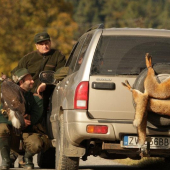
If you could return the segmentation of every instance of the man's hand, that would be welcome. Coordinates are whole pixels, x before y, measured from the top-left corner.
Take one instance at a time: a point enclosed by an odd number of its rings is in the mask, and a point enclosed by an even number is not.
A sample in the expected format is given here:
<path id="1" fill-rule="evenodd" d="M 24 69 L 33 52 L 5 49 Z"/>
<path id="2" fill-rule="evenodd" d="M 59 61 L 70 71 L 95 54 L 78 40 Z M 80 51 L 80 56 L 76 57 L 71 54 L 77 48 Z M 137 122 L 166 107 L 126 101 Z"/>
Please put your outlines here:
<path id="1" fill-rule="evenodd" d="M 25 127 L 29 126 L 30 124 L 31 126 L 30 115 L 26 114 L 25 114 L 24 117 Z"/>
<path id="2" fill-rule="evenodd" d="M 36 93 L 32 94 L 35 96 L 38 96 L 40 100 L 41 98 L 42 100 L 42 96 Z"/>
<path id="3" fill-rule="evenodd" d="M 46 88 L 46 84 L 45 83 L 42 83 L 38 86 L 37 91 L 38 95 L 39 94 L 45 90 Z"/>

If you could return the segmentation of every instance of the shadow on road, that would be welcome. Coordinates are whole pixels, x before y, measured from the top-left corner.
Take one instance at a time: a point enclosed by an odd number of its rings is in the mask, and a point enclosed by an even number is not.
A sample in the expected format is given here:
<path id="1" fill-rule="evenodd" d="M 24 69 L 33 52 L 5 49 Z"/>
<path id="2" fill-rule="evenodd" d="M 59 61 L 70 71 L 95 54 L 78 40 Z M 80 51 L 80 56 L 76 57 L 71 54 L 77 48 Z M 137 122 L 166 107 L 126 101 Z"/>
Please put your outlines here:
<path id="1" fill-rule="evenodd" d="M 97 165 L 93 165 L 95 166 L 89 165 L 87 166 L 81 166 L 80 165 L 79 170 L 150 170 L 150 168 L 145 168 L 147 167 L 140 168 L 128 166 L 116 165 L 99 165 L 101 166 Z"/>

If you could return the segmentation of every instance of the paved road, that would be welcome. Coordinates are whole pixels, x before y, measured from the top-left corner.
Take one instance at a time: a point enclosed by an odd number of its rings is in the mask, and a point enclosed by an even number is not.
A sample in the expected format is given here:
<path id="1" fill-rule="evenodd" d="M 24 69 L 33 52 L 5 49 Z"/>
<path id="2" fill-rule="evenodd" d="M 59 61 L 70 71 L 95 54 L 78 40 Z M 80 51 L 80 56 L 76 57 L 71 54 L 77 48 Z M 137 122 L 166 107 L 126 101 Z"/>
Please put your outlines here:
<path id="1" fill-rule="evenodd" d="M 147 169 L 146 167 L 144 168 L 140 168 L 124 165 L 118 163 L 114 160 L 109 160 L 98 157 L 95 157 L 91 156 L 87 158 L 89 159 L 88 160 L 84 162 L 85 161 L 80 160 L 80 165 L 79 170 L 151 170 L 149 169 L 151 168 Z"/>
<path id="2" fill-rule="evenodd" d="M 80 160 L 80 163 L 79 170 L 111 170 L 112 169 L 117 170 L 137 170 L 137 168 L 133 167 L 125 166 L 117 163 L 116 161 L 103 159 L 99 157 L 97 157 L 89 156 L 87 161 L 84 161 Z M 39 169 L 36 161 L 38 157 L 34 156 L 34 163 L 36 170 L 38 170 Z M 18 161 L 15 162 L 15 167 L 19 166 L 18 165 Z M 0 164 L 1 162 L 1 156 L 0 158 Z M 146 170 L 146 168 L 142 169 L 144 170 L 144 169 Z M 17 169 L 19 168 L 14 168 Z M 140 170 L 142 170 L 141 168 Z"/>
<path id="3" fill-rule="evenodd" d="M 106 160 L 99 157 L 97 157 L 90 156 L 87 161 L 84 161 L 80 160 L 80 165 L 79 169 L 82 170 L 100 170 L 113 169 L 114 167 L 114 170 L 118 168 L 119 169 L 123 168 L 125 170 L 125 167 L 127 170 L 127 166 L 124 166 L 120 165 L 114 161 L 112 160 Z M 37 162 L 37 158 L 35 155 L 34 158 L 34 165 L 37 170 L 38 168 Z M 18 159 L 15 163 L 15 167 L 19 166 L 18 165 Z M 1 156 L 0 158 L 0 164 L 1 162 Z M 17 169 L 16 167 L 15 169 Z"/>
<path id="4" fill-rule="evenodd" d="M 99 157 L 90 156 L 87 161 L 84 161 L 80 160 L 80 163 L 79 170 L 111 170 L 111 169 L 117 170 L 121 169 L 119 170 L 125 170 L 129 168 L 130 167 L 126 166 L 120 164 L 115 161 L 111 160 L 103 159 Z"/>

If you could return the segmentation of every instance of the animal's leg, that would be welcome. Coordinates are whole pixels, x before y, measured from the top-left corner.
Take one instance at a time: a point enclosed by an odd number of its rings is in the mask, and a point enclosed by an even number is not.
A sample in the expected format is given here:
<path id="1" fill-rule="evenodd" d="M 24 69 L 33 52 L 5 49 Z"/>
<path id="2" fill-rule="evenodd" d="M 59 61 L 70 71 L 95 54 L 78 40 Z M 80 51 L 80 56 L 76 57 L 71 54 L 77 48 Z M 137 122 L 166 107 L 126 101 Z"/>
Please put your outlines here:
<path id="1" fill-rule="evenodd" d="M 162 115 L 166 115 L 170 116 L 170 100 L 162 100 L 150 98 L 148 102 L 148 110 L 149 110 L 158 114 Z"/>
<path id="2" fill-rule="evenodd" d="M 142 93 L 138 90 L 132 89 L 132 88 L 128 81 L 126 79 L 124 84 L 122 81 L 122 85 L 126 87 L 126 88 L 132 92 L 133 98 L 136 106 L 136 110 L 135 117 L 133 123 L 134 126 L 138 127 L 142 121 L 143 117 L 144 114 L 146 109 L 148 100 L 148 96 L 147 93 Z"/>
<path id="3" fill-rule="evenodd" d="M 149 53 L 146 53 L 145 58 L 146 62 L 146 66 L 148 69 L 147 75 L 144 82 L 145 93 L 146 93 L 151 97 L 155 96 L 157 95 L 157 91 L 156 90 L 159 85 L 159 83 L 157 81 L 155 74 L 155 72 L 152 67 L 152 60 L 151 62 L 152 58 L 150 54 L 149 56 Z"/>
<path id="4" fill-rule="evenodd" d="M 148 67 L 148 72 L 144 82 L 145 93 L 147 93 L 150 97 L 158 99 L 168 99 L 170 96 L 170 79 L 168 79 L 165 81 L 161 83 L 158 83 L 157 79 L 156 78 L 155 73 L 152 67 L 150 67 L 149 69 Z"/>
<path id="5" fill-rule="evenodd" d="M 141 147 L 145 142 L 146 138 L 146 131 L 147 117 L 147 113 L 146 109 L 147 109 L 148 100 L 149 98 L 147 93 L 141 93 L 140 91 L 133 89 L 132 88 L 127 80 L 126 79 L 125 83 L 122 83 L 123 85 L 131 91 L 132 91 L 133 98 L 136 105 L 136 109 L 135 118 L 133 122 L 133 125 L 137 127 L 138 137 L 138 143 Z"/>
<path id="6" fill-rule="evenodd" d="M 137 129 L 138 133 L 138 144 L 140 147 L 145 144 L 146 136 L 146 132 L 147 118 L 147 110 L 144 114 L 141 124 L 139 125 Z"/>
<path id="7" fill-rule="evenodd" d="M 122 84 L 122 85 L 126 87 L 128 90 L 132 91 L 133 90 L 131 86 L 128 81 L 129 80 L 125 80 L 125 84 L 123 81 Z"/>
<path id="8" fill-rule="evenodd" d="M 145 114 L 148 102 L 148 95 L 145 93 L 141 93 L 140 91 L 134 90 L 132 92 L 134 101 L 136 106 L 135 109 L 136 110 L 135 117 L 133 123 L 134 126 L 138 127 L 141 123 L 143 119 L 144 115 Z"/>
<path id="9" fill-rule="evenodd" d="M 152 56 L 148 53 L 147 52 L 145 56 L 146 66 L 147 68 L 152 67 Z"/>

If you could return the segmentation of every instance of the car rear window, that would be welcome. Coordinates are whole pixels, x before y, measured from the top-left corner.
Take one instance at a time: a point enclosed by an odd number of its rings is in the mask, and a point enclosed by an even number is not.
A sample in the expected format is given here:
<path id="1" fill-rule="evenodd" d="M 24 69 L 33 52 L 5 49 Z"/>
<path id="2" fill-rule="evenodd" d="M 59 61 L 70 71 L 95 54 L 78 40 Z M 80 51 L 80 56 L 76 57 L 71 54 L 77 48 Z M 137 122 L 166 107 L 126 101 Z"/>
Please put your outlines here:
<path id="1" fill-rule="evenodd" d="M 101 36 L 100 40 L 97 46 L 94 56 L 91 69 L 91 75 L 99 75 L 97 74 L 104 75 L 134 75 L 139 74 L 145 67 L 146 69 L 145 60 L 145 56 L 146 52 L 151 54 L 153 59 L 152 60 L 153 64 L 156 63 L 170 63 L 170 38 L 162 37 L 156 37 L 134 36 Z"/>

